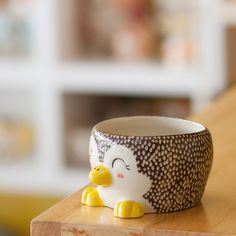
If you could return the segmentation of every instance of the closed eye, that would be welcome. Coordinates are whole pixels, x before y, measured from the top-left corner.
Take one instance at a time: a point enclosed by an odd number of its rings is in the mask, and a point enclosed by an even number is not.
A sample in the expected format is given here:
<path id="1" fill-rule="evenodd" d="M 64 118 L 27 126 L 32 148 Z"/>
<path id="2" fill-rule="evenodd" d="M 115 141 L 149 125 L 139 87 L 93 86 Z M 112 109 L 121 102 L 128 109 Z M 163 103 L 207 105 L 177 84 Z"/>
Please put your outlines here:
<path id="1" fill-rule="evenodd" d="M 121 158 L 115 158 L 112 162 L 112 168 L 113 168 L 115 161 L 120 160 L 124 163 L 127 170 L 130 170 L 130 166 L 126 164 L 124 160 Z"/>

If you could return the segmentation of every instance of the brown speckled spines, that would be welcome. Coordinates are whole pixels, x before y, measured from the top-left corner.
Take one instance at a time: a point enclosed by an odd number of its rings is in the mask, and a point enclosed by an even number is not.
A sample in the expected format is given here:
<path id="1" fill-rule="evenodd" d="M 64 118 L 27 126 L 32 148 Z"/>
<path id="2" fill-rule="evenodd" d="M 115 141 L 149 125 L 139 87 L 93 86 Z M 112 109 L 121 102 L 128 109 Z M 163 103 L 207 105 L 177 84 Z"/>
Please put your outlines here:
<path id="1" fill-rule="evenodd" d="M 155 136 L 149 136 L 145 137 L 133 136 L 111 135 L 95 131 L 92 132 L 98 145 L 99 161 L 103 162 L 104 156 L 107 150 L 114 144 L 123 145 L 130 149 L 135 156 L 137 163 L 138 171 L 143 174 L 148 176 L 151 180 L 152 184 L 148 192 L 142 196 L 153 206 L 157 213 L 176 211 L 192 207 L 200 201 L 203 194 L 209 173 L 211 169 L 213 154 L 213 148 L 211 135 L 207 129 L 203 130 L 203 131 L 194 133 L 177 135 Z"/>

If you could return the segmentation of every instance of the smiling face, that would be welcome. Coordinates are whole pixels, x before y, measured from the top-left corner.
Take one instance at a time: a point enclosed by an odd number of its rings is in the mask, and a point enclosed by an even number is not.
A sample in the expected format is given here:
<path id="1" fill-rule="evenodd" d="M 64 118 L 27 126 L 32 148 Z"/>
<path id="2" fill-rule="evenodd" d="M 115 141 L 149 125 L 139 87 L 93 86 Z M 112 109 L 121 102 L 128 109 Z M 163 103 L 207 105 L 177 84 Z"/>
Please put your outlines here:
<path id="1" fill-rule="evenodd" d="M 123 192 L 131 192 L 129 191 L 135 192 L 138 194 L 143 194 L 148 191 L 151 185 L 150 179 L 146 176 L 138 172 L 136 160 L 134 155 L 132 151 L 128 148 L 122 145 L 117 145 L 114 142 L 104 154 L 103 162 L 101 163 L 99 160 L 99 153 L 98 149 L 97 144 L 93 136 L 90 139 L 90 162 L 93 169 L 97 166 L 102 164 L 112 176 L 112 182 L 110 187 L 114 187 L 117 190 Z M 101 177 L 99 175 L 99 180 Z M 98 174 L 97 172 L 94 173 Z M 105 173 L 107 172 L 102 172 Z M 96 179 L 95 181 L 96 184 Z M 103 184 L 98 184 L 101 185 Z"/>
<path id="2" fill-rule="evenodd" d="M 104 157 L 104 165 L 109 169 L 112 174 L 113 178 L 113 184 L 114 186 L 122 191 L 131 191 L 137 194 L 143 194 L 148 191 L 151 186 L 151 182 L 149 178 L 145 175 L 138 172 L 137 163 L 132 151 L 126 147 L 122 145 L 118 145 L 114 144 L 106 153 Z"/>
<path id="3" fill-rule="evenodd" d="M 123 146 L 119 145 L 113 145 L 106 153 L 104 159 L 104 165 L 108 167 L 113 173 L 114 174 L 118 176 L 116 177 L 122 178 L 122 176 L 128 175 L 130 172 L 137 171 L 135 160 L 131 151 L 127 148 Z"/>

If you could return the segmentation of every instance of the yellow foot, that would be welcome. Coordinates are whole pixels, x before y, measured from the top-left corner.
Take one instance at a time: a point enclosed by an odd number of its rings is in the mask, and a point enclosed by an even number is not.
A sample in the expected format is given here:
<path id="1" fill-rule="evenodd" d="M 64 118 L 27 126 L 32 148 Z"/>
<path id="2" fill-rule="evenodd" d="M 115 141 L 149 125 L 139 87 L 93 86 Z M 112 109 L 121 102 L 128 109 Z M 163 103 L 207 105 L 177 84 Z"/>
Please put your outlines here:
<path id="1" fill-rule="evenodd" d="M 90 187 L 87 187 L 83 192 L 82 194 L 81 203 L 89 206 L 104 206 L 104 204 L 102 200 L 99 195 L 98 191 L 94 188 Z"/>
<path id="2" fill-rule="evenodd" d="M 125 218 L 135 218 L 142 217 L 144 214 L 144 208 L 140 203 L 132 201 L 121 201 L 117 203 L 114 209 L 114 214 L 116 217 Z"/>

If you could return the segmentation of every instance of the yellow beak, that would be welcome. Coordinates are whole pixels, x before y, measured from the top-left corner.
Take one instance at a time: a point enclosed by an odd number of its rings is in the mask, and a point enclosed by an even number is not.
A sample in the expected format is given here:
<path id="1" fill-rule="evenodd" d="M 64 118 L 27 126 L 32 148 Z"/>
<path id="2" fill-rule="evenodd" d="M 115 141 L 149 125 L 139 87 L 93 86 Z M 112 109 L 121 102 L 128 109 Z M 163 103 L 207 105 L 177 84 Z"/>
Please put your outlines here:
<path id="1" fill-rule="evenodd" d="M 105 187 L 107 187 L 112 184 L 112 177 L 110 171 L 104 166 L 100 164 L 97 164 L 91 171 L 89 175 L 89 178 L 91 182 L 97 185 L 101 185 Z"/>

